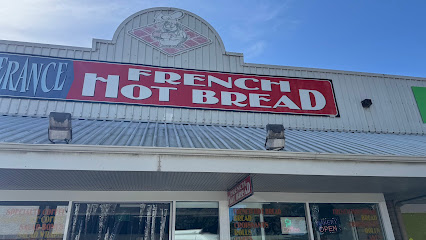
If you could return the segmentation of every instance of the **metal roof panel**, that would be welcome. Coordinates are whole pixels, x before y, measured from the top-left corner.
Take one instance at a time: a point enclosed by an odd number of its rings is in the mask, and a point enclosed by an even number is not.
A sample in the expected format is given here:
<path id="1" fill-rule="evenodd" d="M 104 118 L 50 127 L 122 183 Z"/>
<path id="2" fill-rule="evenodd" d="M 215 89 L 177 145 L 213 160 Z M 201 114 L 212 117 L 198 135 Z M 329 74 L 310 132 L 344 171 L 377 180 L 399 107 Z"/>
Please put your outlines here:
<path id="1" fill-rule="evenodd" d="M 202 148 L 248 150 L 264 150 L 266 132 L 265 128 L 251 127 L 244 127 L 156 122 L 99 120 L 83 119 L 73 119 L 73 140 L 71 144 L 92 145 L 137 146 L 191 148 Z M 351 154 L 386 155 L 419 156 L 426 156 L 426 135 L 418 135 L 386 134 L 358 132 L 338 132 L 326 131 L 285 129 L 286 145 L 283 151 L 298 152 Z M 49 143 L 47 136 L 48 118 L 38 117 L 12 116 L 0 116 L 0 142 L 35 144 L 44 144 Z"/>

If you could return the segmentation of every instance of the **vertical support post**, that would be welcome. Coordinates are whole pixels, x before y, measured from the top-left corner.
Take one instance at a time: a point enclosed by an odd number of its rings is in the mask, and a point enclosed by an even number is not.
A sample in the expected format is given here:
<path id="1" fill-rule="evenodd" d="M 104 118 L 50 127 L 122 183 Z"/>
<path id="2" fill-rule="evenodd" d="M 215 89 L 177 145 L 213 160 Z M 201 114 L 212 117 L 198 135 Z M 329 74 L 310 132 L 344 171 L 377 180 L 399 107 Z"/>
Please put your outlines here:
<path id="1" fill-rule="evenodd" d="M 310 207 L 308 202 L 306 202 L 305 205 L 306 216 L 307 222 L 307 227 L 309 238 L 310 240 L 314 240 L 314 236 L 313 229 L 312 221 L 310 211 Z"/>
<path id="2" fill-rule="evenodd" d="M 67 210 L 67 214 L 66 218 L 65 227 L 64 231 L 63 240 L 66 240 L 68 237 L 70 229 L 71 218 L 72 206 L 73 202 L 71 201 L 70 200 L 68 206 Z"/>
<path id="3" fill-rule="evenodd" d="M 229 212 L 228 201 L 219 201 L 219 218 L 220 240 L 230 240 L 230 225 Z"/>
<path id="4" fill-rule="evenodd" d="M 385 233 L 385 236 L 387 240 L 395 240 L 389 214 L 387 209 L 386 202 L 384 201 L 378 203 L 380 214 L 383 226 L 383 229 Z"/>
<path id="5" fill-rule="evenodd" d="M 172 201 L 172 203 L 170 217 L 171 224 L 170 225 L 171 227 L 170 231 L 171 235 L 169 239 L 174 240 L 175 240 L 175 234 L 176 218 L 176 201 Z"/>
<path id="6" fill-rule="evenodd" d="M 393 202 L 394 211 L 396 216 L 397 222 L 401 235 L 402 240 L 409 240 L 408 236 L 404 223 L 401 211 L 401 206 L 398 204 L 396 204 Z"/>
<path id="7" fill-rule="evenodd" d="M 261 239 L 264 240 L 265 240 L 265 228 L 262 227 L 260 230 L 261 230 Z M 263 211 L 262 211 L 259 216 L 261 224 L 262 223 L 264 222 L 264 216 Z M 261 207 L 260 207 L 261 209 L 263 208 Z"/>

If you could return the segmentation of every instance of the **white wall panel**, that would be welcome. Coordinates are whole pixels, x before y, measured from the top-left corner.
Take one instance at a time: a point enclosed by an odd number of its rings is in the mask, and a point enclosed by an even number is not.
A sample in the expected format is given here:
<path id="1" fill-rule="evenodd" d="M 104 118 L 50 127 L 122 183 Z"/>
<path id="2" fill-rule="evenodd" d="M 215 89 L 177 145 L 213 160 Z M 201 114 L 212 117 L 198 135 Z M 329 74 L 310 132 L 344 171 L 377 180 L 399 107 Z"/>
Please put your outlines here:
<path id="1" fill-rule="evenodd" d="M 161 10 L 165 15 L 177 10 L 169 8 L 157 8 L 139 12 L 131 16 L 120 25 L 111 41 L 94 39 L 92 48 L 85 48 L 33 43 L 6 41 L 0 41 L 0 52 L 21 53 L 57 57 L 118 62 L 206 70 L 279 76 L 331 79 L 333 83 L 337 102 L 341 117 L 326 117 L 263 113 L 239 112 L 142 106 L 119 104 L 87 103 L 80 102 L 7 98 L 0 98 L 0 114 L 47 116 L 52 111 L 62 111 L 71 112 L 74 117 L 98 119 L 117 119 L 143 121 L 161 121 L 187 123 L 216 124 L 247 126 L 264 126 L 269 123 L 283 124 L 287 128 L 326 130 L 375 132 L 413 133 L 420 134 L 426 134 L 426 125 L 422 121 L 410 86 L 421 86 L 426 87 L 426 79 L 418 78 L 327 70 L 276 66 L 244 63 L 242 54 L 226 52 L 221 38 L 209 24 L 194 14 L 187 12 L 181 22 L 206 36 L 212 40 L 212 44 L 205 46 L 174 56 L 168 56 L 130 36 L 127 32 L 131 29 L 153 23 L 155 12 Z M 368 109 L 362 108 L 360 101 L 366 98 L 371 98 L 374 104 Z"/>

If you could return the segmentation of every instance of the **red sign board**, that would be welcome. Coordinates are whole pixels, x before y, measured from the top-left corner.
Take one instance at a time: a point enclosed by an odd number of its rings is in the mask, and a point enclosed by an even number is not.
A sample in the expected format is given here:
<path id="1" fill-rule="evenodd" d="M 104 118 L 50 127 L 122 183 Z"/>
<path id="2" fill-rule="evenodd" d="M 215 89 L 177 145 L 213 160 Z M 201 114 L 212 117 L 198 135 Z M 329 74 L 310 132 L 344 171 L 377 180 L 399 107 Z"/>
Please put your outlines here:
<path id="1" fill-rule="evenodd" d="M 253 189 L 252 185 L 251 176 L 247 176 L 246 178 L 229 190 L 228 189 L 227 195 L 229 208 L 237 204 L 247 198 L 253 195 Z"/>
<path id="2" fill-rule="evenodd" d="M 268 76 L 179 69 L 127 64 L 39 57 L 22 55 L 0 54 L 0 76 L 6 75 L 1 84 L 0 95 L 75 100 L 97 102 L 108 102 L 146 105 L 229 110 L 240 111 L 284 113 L 333 116 L 337 116 L 338 112 L 331 80 Z"/>

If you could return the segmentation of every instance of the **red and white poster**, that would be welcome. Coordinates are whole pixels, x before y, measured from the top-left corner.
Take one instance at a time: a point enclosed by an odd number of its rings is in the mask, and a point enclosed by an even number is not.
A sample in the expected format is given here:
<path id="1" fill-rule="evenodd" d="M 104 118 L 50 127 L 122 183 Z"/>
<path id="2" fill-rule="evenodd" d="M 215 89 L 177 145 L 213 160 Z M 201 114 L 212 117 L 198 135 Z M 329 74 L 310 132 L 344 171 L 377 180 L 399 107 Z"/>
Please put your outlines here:
<path id="1" fill-rule="evenodd" d="M 39 57 L 22 55 L 0 54 L 0 76 L 6 76 L 0 80 L 0 95 L 74 100 L 96 102 L 109 102 L 156 106 L 162 106 L 243 111 L 258 112 L 285 113 L 330 116 L 337 116 L 338 112 L 331 80 L 268 76 L 180 69 L 127 64 L 112 63 Z"/>
<path id="2" fill-rule="evenodd" d="M 237 204 L 247 198 L 253 195 L 253 187 L 250 175 L 243 180 L 228 191 L 227 194 L 228 202 L 228 206 L 231 207 Z"/>

